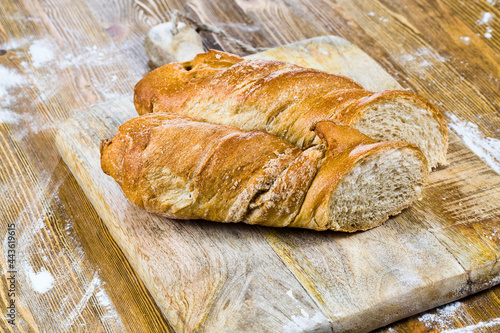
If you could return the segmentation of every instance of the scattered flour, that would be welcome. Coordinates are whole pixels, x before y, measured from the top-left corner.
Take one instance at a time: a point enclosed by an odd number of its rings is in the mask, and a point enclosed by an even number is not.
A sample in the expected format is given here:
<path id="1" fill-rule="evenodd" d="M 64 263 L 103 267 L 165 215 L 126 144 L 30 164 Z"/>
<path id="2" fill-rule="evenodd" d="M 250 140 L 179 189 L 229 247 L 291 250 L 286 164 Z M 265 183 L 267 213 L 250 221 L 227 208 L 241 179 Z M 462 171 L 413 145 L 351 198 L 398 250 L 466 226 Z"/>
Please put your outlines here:
<path id="1" fill-rule="evenodd" d="M 377 19 L 380 21 L 385 22 L 383 23 L 388 22 L 388 19 L 384 17 L 381 16 Z M 367 14 L 372 17 L 374 17 L 377 15 L 373 12 L 368 12 Z"/>
<path id="2" fill-rule="evenodd" d="M 451 324 L 453 321 L 458 311 L 461 311 L 462 306 L 462 302 L 454 302 L 437 309 L 437 314 L 433 314 L 429 313 L 423 315 L 418 318 L 419 321 L 424 323 L 425 326 L 431 328 L 436 328 L 437 325 L 442 328 Z"/>
<path id="3" fill-rule="evenodd" d="M 292 315 L 291 318 L 292 321 L 287 324 L 283 326 L 283 331 L 287 333 L 300 332 L 313 328 L 315 325 L 323 323 L 324 319 L 324 315 L 320 313 L 316 313 L 314 316 L 310 317 L 308 313 L 305 310 L 301 309 L 302 316 L 298 316 Z"/>
<path id="4" fill-rule="evenodd" d="M 29 39 L 24 38 L 20 39 L 16 38 L 12 38 L 7 42 L 1 43 L 0 46 L 1 49 L 10 50 L 15 50 L 21 47 L 23 47 L 29 44 Z"/>
<path id="5" fill-rule="evenodd" d="M 85 290 L 85 294 L 81 298 L 79 302 L 74 306 L 72 311 L 66 316 L 62 323 L 61 327 L 66 328 L 70 328 L 80 315 L 86 306 L 89 300 L 94 293 L 95 289 L 99 284 L 100 280 L 98 275 L 95 274 Z"/>
<path id="6" fill-rule="evenodd" d="M 36 273 L 34 272 L 32 267 L 28 265 L 28 276 L 31 282 L 32 287 L 35 291 L 40 293 L 44 293 L 48 291 L 53 288 L 55 280 L 51 273 L 44 268 L 42 268 L 40 272 Z"/>
<path id="7" fill-rule="evenodd" d="M 124 96 L 118 92 L 126 89 L 117 88 L 119 79 L 125 77 L 135 77 L 139 74 L 137 70 L 118 71 L 114 66 L 119 59 L 116 58 L 116 45 L 82 47 L 79 53 L 66 53 L 50 38 L 37 39 L 33 37 L 22 39 L 11 39 L 7 42 L 0 43 L 0 48 L 16 52 L 20 58 L 26 60 L 19 63 L 19 69 L 0 65 L 0 122 L 13 125 L 13 135 L 15 140 L 19 140 L 28 133 L 37 133 L 43 130 L 54 129 L 58 120 L 48 121 L 41 112 L 24 112 L 28 105 L 16 102 L 20 100 L 33 101 L 28 107 L 35 109 L 40 101 L 54 102 L 51 98 L 58 99 L 65 81 L 64 75 L 73 78 L 74 72 L 70 68 L 93 67 L 101 68 L 110 74 L 110 80 L 98 80 L 93 76 L 83 78 L 79 76 L 78 89 L 96 91 L 106 99 Z M 45 228 L 47 237 L 54 237 L 47 228 L 47 215 L 50 211 L 36 211 L 29 205 L 17 215 L 16 228 L 19 228 L 18 248 L 19 252 L 18 263 L 19 281 L 25 285 L 26 292 L 19 297 L 26 297 L 25 301 L 42 312 L 46 311 L 52 317 L 61 319 L 63 331 L 69 331 L 82 323 L 80 316 L 89 303 L 102 308 L 102 318 L 119 332 L 124 330 L 119 314 L 104 288 L 104 284 L 96 273 L 91 281 L 84 284 L 83 294 L 76 294 L 79 290 L 70 291 L 64 300 L 50 308 L 44 307 L 47 296 L 43 295 L 63 284 L 68 276 L 66 272 L 52 273 L 44 267 L 39 269 L 29 263 L 38 255 L 43 258 L 42 265 L 48 257 L 57 255 L 67 257 L 64 251 L 56 254 L 50 253 L 50 248 L 36 254 L 27 250 L 32 246 L 35 235 Z M 55 193 L 47 193 L 46 184 L 50 181 L 53 186 L 51 164 L 40 175 L 40 183 L 33 191 L 34 196 L 43 195 L 55 200 Z M 71 259 L 71 270 L 82 272 L 87 271 L 86 254 L 72 247 L 66 249 L 76 253 L 76 259 Z M 0 184 L 1 195 L 8 191 L 5 195 L 15 195 L 15 191 Z M 78 299 L 76 306 L 69 301 Z M 0 245 L 5 248 L 7 243 L 3 241 Z M 54 159 L 53 166 L 60 162 Z M 38 100 L 31 97 L 38 94 Z M 47 323 L 47 327 L 51 328 L 52 323 Z"/>
<path id="8" fill-rule="evenodd" d="M 435 65 L 440 62 L 445 62 L 448 60 L 434 51 L 427 47 L 419 47 L 413 52 L 409 53 L 405 52 L 400 54 L 398 59 L 403 65 L 407 66 L 412 67 L 418 70 L 422 73 L 424 72 L 423 68 L 425 67 L 426 69 Z"/>
<path id="9" fill-rule="evenodd" d="M 78 86 L 90 106 L 94 102 L 99 102 L 101 97 L 106 100 L 118 99 L 124 96 L 122 92 L 126 90 L 126 84 L 122 87 L 118 86 L 119 78 L 130 77 L 134 80 L 139 80 L 138 73 L 132 68 L 127 71 L 113 71 L 116 61 L 116 47 L 112 44 L 101 46 L 96 45 L 84 47 L 77 53 L 64 52 L 54 40 L 50 38 L 36 39 L 31 37 L 21 39 L 12 39 L 7 42 L 0 43 L 0 48 L 14 51 L 22 58 L 31 60 L 19 62 L 20 70 L 0 65 L 0 122 L 15 125 L 14 139 L 19 141 L 29 133 L 37 133 L 47 130 L 54 130 L 58 119 L 54 119 L 56 123 L 45 120 L 42 114 L 30 112 L 23 115 L 25 109 L 14 103 L 17 99 L 33 100 L 33 110 L 38 102 L 55 103 L 64 87 L 62 77 L 67 72 L 73 75 L 73 71 L 66 71 L 71 68 L 88 67 L 100 68 L 109 74 L 110 80 L 97 80 L 93 75 L 89 78 L 82 76 L 76 77 Z M 37 96 L 37 100 L 32 98 L 33 93 Z"/>
<path id="10" fill-rule="evenodd" d="M 486 137 L 479 131 L 478 126 L 470 122 L 463 121 L 454 115 L 448 115 L 451 121 L 449 125 L 461 138 L 466 145 L 489 165 L 495 171 L 500 174 L 500 140 L 494 138 Z"/>
<path id="11" fill-rule="evenodd" d="M 481 17 L 477 22 L 478 25 L 484 25 L 488 24 L 493 20 L 494 16 L 494 15 L 489 12 L 483 12 L 481 15 Z M 493 29 L 491 27 L 487 26 L 486 28 L 486 32 L 484 33 L 484 37 L 490 39 L 488 38 L 492 38 Z M 495 0 L 494 2 L 490 2 L 490 3 L 495 4 L 496 2 Z"/>
<path id="12" fill-rule="evenodd" d="M 21 86 L 25 81 L 24 77 L 20 74 L 15 71 L 1 65 L 0 66 L 0 107 L 7 107 L 11 104 L 12 100 L 12 90 Z"/>
<path id="13" fill-rule="evenodd" d="M 481 18 L 476 22 L 480 25 L 487 24 L 492 20 L 493 16 L 491 13 L 487 12 L 483 12 Z"/>
<path id="14" fill-rule="evenodd" d="M 460 40 L 466 44 L 468 45 L 470 40 L 470 37 L 464 36 L 465 37 L 460 37 Z"/>
<path id="15" fill-rule="evenodd" d="M 92 296 L 95 296 L 99 305 L 105 310 L 103 316 L 100 318 L 109 322 L 114 328 L 124 328 L 120 318 L 113 305 L 111 300 L 103 288 L 103 283 L 100 278 L 98 273 L 95 273 L 92 279 L 85 288 L 85 293 L 81 297 L 77 305 L 72 307 L 72 311 L 68 314 L 60 317 L 65 318 L 62 323 L 61 327 L 67 329 L 74 328 L 73 324 L 77 321 L 82 312 L 86 307 Z"/>
<path id="16" fill-rule="evenodd" d="M 101 306 L 108 307 L 112 306 L 112 302 L 111 300 L 104 290 L 100 290 L 100 291 L 96 293 L 96 296 L 99 301 L 99 303 Z"/>
<path id="17" fill-rule="evenodd" d="M 63 54 L 63 60 L 58 63 L 58 68 L 63 69 L 72 66 L 84 64 L 93 65 L 100 65 L 111 64 L 114 60 L 106 56 L 107 50 L 100 48 L 96 45 L 91 46 L 86 46 L 83 51 L 83 52 L 77 55 L 76 56 L 72 54 L 67 52 Z"/>
<path id="18" fill-rule="evenodd" d="M 487 30 L 485 34 L 483 35 L 487 38 L 492 38 L 492 35 L 493 29 L 492 29 L 489 27 L 487 27 L 486 30 Z"/>
<path id="19" fill-rule="evenodd" d="M 421 67 L 425 67 L 432 66 L 432 63 L 427 60 L 423 60 L 423 61 L 419 63 L 420 68 Z"/>
<path id="20" fill-rule="evenodd" d="M 37 68 L 41 67 L 46 63 L 50 61 L 54 60 L 53 45 L 45 40 L 36 40 L 30 45 L 29 50 L 33 66 Z"/>
<path id="21" fill-rule="evenodd" d="M 478 329 L 488 328 L 496 326 L 500 326 L 500 318 L 496 318 L 486 322 L 481 322 L 477 324 L 468 326 L 461 328 L 443 331 L 442 333 L 473 333 L 478 331 Z"/>
<path id="22" fill-rule="evenodd" d="M 17 124 L 21 118 L 22 117 L 18 114 L 8 109 L 5 109 L 0 107 L 0 123 L 15 124 Z"/>

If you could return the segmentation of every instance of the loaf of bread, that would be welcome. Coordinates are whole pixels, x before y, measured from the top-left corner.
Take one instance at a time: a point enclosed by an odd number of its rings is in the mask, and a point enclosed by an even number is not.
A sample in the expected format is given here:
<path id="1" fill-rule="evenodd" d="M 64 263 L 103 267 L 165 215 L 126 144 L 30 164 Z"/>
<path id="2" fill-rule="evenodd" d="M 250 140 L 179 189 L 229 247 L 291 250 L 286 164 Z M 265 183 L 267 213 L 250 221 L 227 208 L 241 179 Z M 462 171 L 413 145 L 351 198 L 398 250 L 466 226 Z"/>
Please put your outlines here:
<path id="1" fill-rule="evenodd" d="M 427 160 L 416 146 L 402 142 L 378 142 L 352 128 L 330 120 L 316 120 L 308 130 L 312 133 L 311 146 L 302 149 L 279 137 L 262 131 L 245 132 L 237 128 L 198 121 L 186 116 L 163 113 L 154 113 L 137 117 L 123 124 L 113 138 L 101 143 L 101 165 L 104 172 L 114 178 L 132 203 L 153 213 L 177 219 L 201 219 L 223 222 L 240 222 L 278 227 L 288 226 L 321 230 L 357 231 L 374 227 L 411 204 L 419 195 L 428 175 Z"/>
<path id="2" fill-rule="evenodd" d="M 445 163 L 448 137 L 447 126 L 440 112 L 429 102 L 415 94 L 407 91 L 387 91 L 374 93 L 363 89 L 359 84 L 348 78 L 278 61 L 248 60 L 223 52 L 211 50 L 195 57 L 192 61 L 168 64 L 149 73 L 135 87 L 134 102 L 139 115 L 155 112 L 167 112 L 189 116 L 195 119 L 223 125 L 230 125 L 245 131 L 262 130 L 284 139 L 301 149 L 320 142 L 313 132 L 309 131 L 310 125 L 321 119 L 332 119 L 351 126 L 374 139 L 388 141 L 402 141 L 412 143 L 420 148 L 426 157 L 431 168 Z"/>

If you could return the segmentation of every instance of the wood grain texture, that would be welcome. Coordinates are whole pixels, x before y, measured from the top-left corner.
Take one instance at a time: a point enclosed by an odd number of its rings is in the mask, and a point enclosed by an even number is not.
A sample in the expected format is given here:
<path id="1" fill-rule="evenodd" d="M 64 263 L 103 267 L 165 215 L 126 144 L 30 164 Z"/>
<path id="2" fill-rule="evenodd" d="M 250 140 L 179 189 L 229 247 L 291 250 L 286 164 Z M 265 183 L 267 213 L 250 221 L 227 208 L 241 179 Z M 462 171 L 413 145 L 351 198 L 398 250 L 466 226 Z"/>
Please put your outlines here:
<path id="1" fill-rule="evenodd" d="M 500 140 L 498 87 L 499 83 L 499 2 L 482 0 L 458 1 L 448 0 L 426 1 L 386 0 L 382 1 L 236 0 L 207 1 L 149 0 L 8 0 L 0 2 L 0 62 L 2 77 L 0 91 L 4 88 L 10 98 L 0 97 L 0 116 L 7 145 L 0 153 L 2 163 L 0 183 L 2 223 L 15 221 L 24 232 L 23 242 L 31 242 L 22 255 L 38 273 L 45 268 L 55 279 L 52 289 L 43 294 L 34 290 L 31 279 L 19 281 L 19 332 L 48 331 L 69 322 L 59 319 L 73 312 L 75 316 L 67 331 L 84 331 L 91 328 L 112 332 L 116 327 L 100 323 L 121 321 L 125 330 L 131 332 L 168 331 L 166 320 L 64 163 L 59 157 L 54 145 L 54 134 L 60 123 L 69 117 L 100 102 L 130 94 L 136 81 L 148 71 L 147 58 L 142 45 L 144 35 L 151 26 L 168 19 L 171 8 L 183 10 L 200 20 L 225 29 L 231 35 L 257 46 L 271 47 L 317 36 L 335 34 L 352 41 L 372 57 L 405 88 L 410 89 L 437 103 L 448 118 L 477 124 L 478 132 Z M 461 302 L 460 311 L 443 315 L 437 310 L 428 313 L 442 319 L 445 323 L 422 320 L 418 315 L 380 330 L 386 332 L 434 332 L 474 325 L 480 322 L 491 323 L 500 315 L 499 286 Z M 446 228 L 446 232 L 479 233 L 488 239 L 496 239 L 483 221 Z M 205 46 L 237 52 L 232 46 L 220 38 L 203 32 Z M 31 45 L 51 48 L 53 59 L 44 62 L 32 56 Z M 0 311 L 4 312 L 9 297 L 5 294 L 6 277 L 2 272 L 0 292 Z M 43 242 L 33 236 L 41 225 L 52 235 Z M 5 86 L 5 69 L 20 76 Z M 91 285 L 97 285 L 92 294 L 103 296 L 96 309 L 94 296 L 88 298 Z M 493 15 L 488 24 L 478 24 L 485 12 Z M 476 329 L 485 332 L 495 332 L 499 325 Z M 0 330 L 12 331 L 1 316 Z M 471 205 L 466 216 L 474 216 L 475 205 Z M 86 278 L 63 280 L 67 274 Z M 82 311 L 71 312 L 78 304 L 83 305 Z M 479 95 L 489 98 L 489 104 L 479 99 Z M 5 230 L 1 228 L 0 239 L 5 240 Z M 467 94 L 471 91 L 480 91 L 478 96 Z M 492 29 L 491 38 L 486 37 L 488 28 Z M 453 179 L 446 186 L 453 191 Z M 5 163 L 19 161 L 11 167 Z M 472 153 L 463 158 L 475 158 Z M 474 170 L 464 170 L 473 176 Z"/>
<path id="2" fill-rule="evenodd" d="M 87 331 L 123 331 L 126 327 L 130 331 L 155 330 L 168 331 L 168 325 L 157 306 L 121 252 L 84 194 L 61 159 L 54 144 L 54 135 L 59 123 L 75 113 L 96 103 L 128 92 L 135 78 L 124 56 L 109 45 L 111 40 L 105 31 L 92 29 L 98 24 L 85 2 L 16 1 L 0 3 L 1 48 L 7 51 L 0 59 L 3 79 L 1 86 L 6 89 L 1 98 L 2 142 L 2 209 L 1 240 L 6 239 L 7 224 L 15 224 L 17 232 L 17 287 L 16 300 L 18 313 L 16 330 L 1 318 L 0 325 L 1 330 L 27 332 Z M 7 275 L 3 275 L 1 311 L 5 313 L 8 296 L 4 289 Z M 5 270 L 5 246 L 0 260 Z M 73 12 L 83 13 L 79 20 L 74 20 Z M 91 259 L 100 256 L 103 262 L 98 265 Z M 142 316 L 145 310 L 151 315 Z"/>
<path id="3" fill-rule="evenodd" d="M 477 226 L 500 218 L 500 176 L 473 154 L 452 133 L 450 148 L 451 164 L 434 172 L 423 194 L 427 197 L 380 227 L 365 232 L 347 235 L 330 232 L 316 232 L 217 224 L 206 222 L 179 222 L 153 216 L 129 204 L 117 185 L 100 171 L 98 142 L 113 135 L 118 126 L 137 114 L 128 98 L 116 102 L 95 108 L 65 123 L 57 139 L 58 148 L 115 238 L 159 304 L 174 329 L 181 331 L 256 331 L 278 331 L 296 323 L 292 320 L 301 314 L 305 331 L 313 329 L 315 324 L 338 331 L 367 331 L 491 286 L 499 274 L 496 263 L 498 242 L 488 238 L 488 234 L 469 230 L 463 227 L 471 223 L 469 215 L 473 212 Z M 281 59 L 354 77 L 363 85 L 380 89 L 401 87 L 382 68 L 353 45 L 338 37 L 322 37 L 266 51 L 250 58 Z M 254 284 L 231 282 L 235 274 L 242 278 L 255 277 Z M 247 274 L 226 267 L 237 259 Z M 249 287 L 254 295 L 265 295 L 265 298 L 252 298 L 249 294 L 244 300 L 237 295 L 248 294 Z M 290 292 L 299 304 L 283 302 Z M 228 310 L 239 326 L 225 319 Z M 223 251 L 215 253 L 210 245 L 214 243 Z M 230 310 L 223 306 L 229 299 L 234 303 Z M 237 241 L 230 236 L 235 232 L 239 233 Z M 460 199 L 468 204 L 459 206 Z M 443 196 L 449 197 L 443 206 Z M 474 176 L 466 170 L 475 170 Z M 178 281 L 174 286 L 168 281 Z M 214 227 L 218 232 L 210 232 Z"/>

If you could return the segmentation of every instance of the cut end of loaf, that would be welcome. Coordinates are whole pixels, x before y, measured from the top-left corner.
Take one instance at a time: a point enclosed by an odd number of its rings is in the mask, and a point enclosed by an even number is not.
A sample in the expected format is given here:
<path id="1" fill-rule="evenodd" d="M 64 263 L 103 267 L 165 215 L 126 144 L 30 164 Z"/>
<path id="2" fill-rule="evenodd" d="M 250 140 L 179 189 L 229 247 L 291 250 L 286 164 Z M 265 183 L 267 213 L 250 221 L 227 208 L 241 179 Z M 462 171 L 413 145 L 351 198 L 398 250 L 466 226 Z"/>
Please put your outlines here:
<path id="1" fill-rule="evenodd" d="M 389 216 L 396 215 L 418 198 L 427 179 L 428 171 L 427 166 L 419 151 L 411 147 L 405 147 L 398 149 L 393 149 L 382 154 L 376 154 L 365 159 L 349 172 L 336 187 L 329 197 L 328 207 L 330 224 L 327 229 L 351 232 L 373 228 L 387 220 Z"/>
<path id="2" fill-rule="evenodd" d="M 413 94 L 405 91 L 386 91 L 371 98 L 361 105 L 358 112 L 361 116 L 351 125 L 372 138 L 382 141 L 401 141 L 411 143 L 420 148 L 428 161 L 429 168 L 435 167 L 439 164 L 446 165 L 446 154 L 448 142 L 448 133 L 445 121 L 440 113 L 433 105 Z"/>

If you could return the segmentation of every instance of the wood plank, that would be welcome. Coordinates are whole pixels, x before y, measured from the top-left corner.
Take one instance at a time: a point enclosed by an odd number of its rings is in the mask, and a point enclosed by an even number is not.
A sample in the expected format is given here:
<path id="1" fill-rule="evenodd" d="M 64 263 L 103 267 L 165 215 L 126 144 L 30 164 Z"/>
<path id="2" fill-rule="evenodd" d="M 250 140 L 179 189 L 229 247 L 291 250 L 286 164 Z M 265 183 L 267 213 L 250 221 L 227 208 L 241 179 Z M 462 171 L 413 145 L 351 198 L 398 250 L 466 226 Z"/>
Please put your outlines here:
<path id="1" fill-rule="evenodd" d="M 63 242 L 59 235 L 63 230 L 58 223 L 58 217 L 50 198 L 40 186 L 37 177 L 18 144 L 12 141 L 12 133 L 8 126 L 3 125 L 0 137 L 2 154 L 7 158 L 2 158 L 2 180 L 5 185 L 20 191 L 16 192 L 7 189 L 8 197 L 5 203 L 8 208 L 2 220 L 8 222 L 1 225 L 2 240 L 7 238 L 7 224 L 14 226 L 16 232 L 15 255 L 16 302 L 19 310 L 18 327 L 27 332 L 33 330 L 47 331 L 84 325 L 88 318 L 94 317 L 97 312 L 105 312 L 109 315 L 111 309 L 106 309 L 98 300 L 96 294 L 102 291 L 102 285 L 97 285 L 98 279 L 91 284 L 92 280 L 84 266 L 76 265 L 76 253 Z M 87 328 L 95 330 L 113 326 L 120 329 L 121 322 L 113 322 L 116 318 L 111 315 L 108 320 L 101 323 L 89 322 Z M 58 293 L 65 293 L 68 301 L 59 303 L 56 301 Z M 1 257 L 2 268 L 7 269 L 6 254 L 4 250 Z M 62 322 L 55 320 L 54 313 L 67 319 Z M 14 182 L 24 185 L 20 187 L 12 186 Z M 76 299 L 84 299 L 81 303 L 75 302 Z M 68 264 L 71 258 L 75 265 Z M 74 288 L 80 284 L 82 289 Z M 76 308 L 79 313 L 74 316 Z"/>
<path id="2" fill-rule="evenodd" d="M 117 184 L 100 172 L 97 145 L 100 139 L 112 136 L 118 125 L 136 115 L 132 103 L 126 99 L 93 109 L 64 124 L 57 141 L 59 149 L 110 230 L 176 330 L 189 330 L 199 328 L 210 332 L 223 317 L 226 310 L 217 295 L 241 294 L 246 292 L 246 284 L 221 283 L 219 270 L 223 270 L 223 281 L 230 280 L 237 271 L 227 271 L 225 263 L 241 258 L 240 263 L 254 277 L 255 262 L 228 233 L 235 229 L 264 260 L 265 268 L 258 275 L 274 287 L 255 282 L 253 292 L 258 295 L 266 294 L 266 298 L 247 300 L 245 311 L 264 304 L 282 315 L 272 322 L 267 317 L 260 320 L 259 328 L 275 328 L 291 325 L 290 318 L 296 319 L 300 312 L 293 306 L 285 310 L 280 302 L 290 289 L 296 300 L 295 290 L 301 290 L 300 299 L 307 299 L 309 309 L 303 319 L 321 318 L 320 323 L 344 331 L 365 331 L 459 298 L 490 285 L 498 272 L 492 269 L 496 260 L 496 248 L 486 242 L 486 233 L 444 234 L 447 224 L 440 224 L 440 212 L 421 204 L 425 209 L 408 209 L 381 227 L 366 232 L 347 235 L 330 232 L 321 233 L 289 229 L 281 230 L 204 222 L 179 222 L 154 217 L 130 205 L 123 196 Z M 375 62 L 350 43 L 336 37 L 323 37 L 267 51 L 254 57 L 284 59 L 314 67 L 342 70 L 345 75 L 357 77 L 361 84 L 372 87 L 400 87 Z M 435 178 L 426 190 L 430 196 L 441 196 L 450 178 L 466 167 L 484 169 L 482 184 L 489 180 L 491 190 L 483 192 L 460 178 L 455 185 L 470 187 L 468 194 L 472 197 L 485 195 L 500 207 L 500 194 L 493 189 L 500 179 L 487 165 L 472 154 L 470 159 L 458 159 L 449 166 L 435 172 Z M 466 257 L 460 244 L 463 238 L 487 248 L 483 255 Z M 198 284 L 191 285 L 192 279 L 202 268 L 195 265 L 201 260 L 210 269 Z M 235 304 L 231 314 L 245 329 L 248 318 L 240 314 L 241 306 Z M 458 155 L 471 154 L 452 134 L 452 152 L 456 149 Z M 158 268 L 160 261 L 151 261 L 152 252 L 168 268 L 169 274 Z M 171 271 L 178 271 L 175 281 L 182 277 L 177 286 L 164 285 L 173 279 Z M 484 209 L 486 216 L 500 217 L 499 209 Z M 209 246 L 215 243 L 223 252 L 213 252 Z M 138 250 L 143 243 L 151 244 L 148 250 Z M 283 282 L 292 283 L 292 272 L 294 288 L 283 287 Z M 235 329 L 234 323 L 225 322 L 227 330 Z M 197 290 L 196 296 L 186 294 L 186 290 Z M 162 242 L 161 236 L 168 234 L 169 240 Z M 153 230 L 162 231 L 159 240 Z M 374 75 L 366 76 L 359 74 L 369 71 Z M 270 254 L 269 244 L 278 256 Z M 180 264 L 179 255 L 186 263 Z M 195 250 L 190 244 L 198 244 Z M 242 300 L 235 297 L 236 304 Z M 210 289 L 215 284 L 219 289 Z M 220 306 L 209 307 L 208 303 Z"/>
<path id="3" fill-rule="evenodd" d="M 498 53 L 500 52 L 500 38 L 494 38 L 500 30 L 500 3 L 496 0 L 477 1 L 477 0 L 464 2 L 449 0 L 442 0 L 443 3 L 452 10 L 453 14 L 460 18 L 473 32 L 477 36 L 490 46 L 494 50 Z M 464 42 L 471 41 L 464 38 Z"/>

